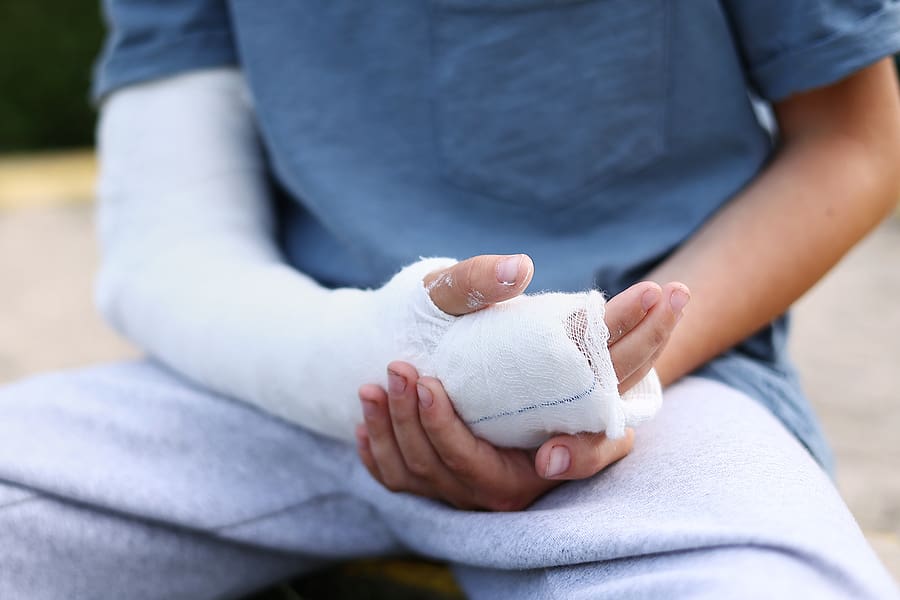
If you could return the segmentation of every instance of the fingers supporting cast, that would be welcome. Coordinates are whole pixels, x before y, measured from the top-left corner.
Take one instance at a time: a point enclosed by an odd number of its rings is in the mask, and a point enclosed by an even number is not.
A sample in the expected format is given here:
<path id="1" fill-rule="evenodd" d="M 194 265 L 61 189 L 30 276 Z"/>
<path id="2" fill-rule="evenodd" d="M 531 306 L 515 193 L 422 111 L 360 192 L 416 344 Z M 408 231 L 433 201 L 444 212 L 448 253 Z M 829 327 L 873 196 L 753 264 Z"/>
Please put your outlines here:
<path id="1" fill-rule="evenodd" d="M 551 438 L 540 447 L 535 455 L 534 464 L 535 471 L 544 478 L 554 480 L 571 480 L 591 477 L 615 462 L 623 458 L 632 450 L 634 442 L 634 431 L 628 427 L 624 436 L 617 439 L 610 439 L 604 433 L 592 434 L 562 435 Z"/>
<path id="2" fill-rule="evenodd" d="M 610 354 L 619 383 L 619 391 L 623 393 L 632 387 L 648 373 L 664 349 L 690 298 L 690 292 L 684 284 L 675 282 L 664 285 L 661 290 L 661 301 L 656 302 L 635 326 L 609 345 Z"/>

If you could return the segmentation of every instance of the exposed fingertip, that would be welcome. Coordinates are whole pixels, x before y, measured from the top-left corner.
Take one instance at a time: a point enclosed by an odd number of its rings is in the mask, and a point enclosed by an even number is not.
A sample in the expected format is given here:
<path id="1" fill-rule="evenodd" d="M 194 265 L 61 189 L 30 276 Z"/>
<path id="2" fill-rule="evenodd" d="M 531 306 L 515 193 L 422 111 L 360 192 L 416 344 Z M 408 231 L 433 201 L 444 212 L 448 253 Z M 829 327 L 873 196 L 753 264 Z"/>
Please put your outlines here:
<path id="1" fill-rule="evenodd" d="M 417 387 L 417 392 L 420 408 L 424 409 L 426 410 L 432 406 L 433 402 L 433 395 L 430 389 L 424 385 L 418 382 Z"/>
<path id="2" fill-rule="evenodd" d="M 516 254 L 500 257 L 497 261 L 495 267 L 495 272 L 497 280 L 501 285 L 511 288 L 524 288 L 530 281 L 533 275 L 534 269 L 534 265 L 531 257 L 525 254 Z"/>
<path id="3" fill-rule="evenodd" d="M 495 271 L 498 282 L 505 286 L 514 286 L 520 279 L 520 274 L 522 263 L 522 254 L 513 255 L 502 257 L 496 262 Z"/>
<path id="4" fill-rule="evenodd" d="M 394 396 L 402 394 L 406 390 L 407 384 L 407 379 L 397 372 L 389 368 L 387 372 L 388 382 L 388 392 Z"/>
<path id="5" fill-rule="evenodd" d="M 361 400 L 373 402 L 378 400 L 378 398 L 384 393 L 381 387 L 375 384 L 364 384 L 358 388 L 358 396 Z"/>
<path id="6" fill-rule="evenodd" d="M 687 287 L 682 284 L 674 286 L 674 288 L 669 297 L 669 302 L 673 312 L 676 316 L 676 319 L 680 319 L 683 314 L 685 308 L 690 300 L 690 293 Z"/>
<path id="7" fill-rule="evenodd" d="M 448 418 L 453 412 L 452 405 L 447 397 L 439 380 L 431 377 L 418 378 L 417 385 L 417 391 L 419 398 L 419 412 L 422 423 L 427 429 L 445 424 Z"/>
<path id="8" fill-rule="evenodd" d="M 521 254 L 521 263 L 520 268 L 522 271 L 520 280 L 521 288 L 528 287 L 534 274 L 534 268 L 535 270 L 533 259 L 527 254 Z"/>
<path id="9" fill-rule="evenodd" d="M 440 382 L 436 378 L 429 376 L 418 377 L 417 384 L 418 385 L 427 387 L 433 394 L 435 392 L 436 388 L 440 387 Z"/>
<path id="10" fill-rule="evenodd" d="M 368 430 L 364 424 L 358 424 L 355 429 L 355 434 L 357 445 L 360 449 L 368 449 L 369 445 Z"/>
<path id="11" fill-rule="evenodd" d="M 363 399 L 361 402 L 364 417 L 367 421 L 377 417 L 378 413 L 378 407 L 376 403 L 371 400 Z"/>
<path id="12" fill-rule="evenodd" d="M 430 409 L 434 404 L 434 400 L 440 393 L 441 388 L 439 381 L 431 377 L 423 377 L 418 379 L 417 384 L 417 392 L 419 396 L 420 407 L 424 409 Z"/>
<path id="13" fill-rule="evenodd" d="M 571 465 L 571 452 L 565 445 L 554 445 L 550 450 L 547 458 L 544 476 L 548 479 L 560 477 L 568 471 Z"/>
<path id="14" fill-rule="evenodd" d="M 644 312 L 647 312 L 656 305 L 662 296 L 662 290 L 660 286 L 654 283 L 643 292 L 641 296 L 641 305 Z"/>
<path id="15" fill-rule="evenodd" d="M 387 372 L 393 372 L 407 379 L 413 379 L 417 377 L 418 373 L 413 365 L 407 362 L 399 360 L 395 360 L 390 362 L 387 366 Z"/>
<path id="16" fill-rule="evenodd" d="M 616 438 L 608 438 L 603 442 L 600 454 L 604 458 L 602 459 L 603 465 L 603 469 L 628 455 L 632 450 L 634 446 L 635 432 L 633 428 L 626 428 L 623 436 Z"/>

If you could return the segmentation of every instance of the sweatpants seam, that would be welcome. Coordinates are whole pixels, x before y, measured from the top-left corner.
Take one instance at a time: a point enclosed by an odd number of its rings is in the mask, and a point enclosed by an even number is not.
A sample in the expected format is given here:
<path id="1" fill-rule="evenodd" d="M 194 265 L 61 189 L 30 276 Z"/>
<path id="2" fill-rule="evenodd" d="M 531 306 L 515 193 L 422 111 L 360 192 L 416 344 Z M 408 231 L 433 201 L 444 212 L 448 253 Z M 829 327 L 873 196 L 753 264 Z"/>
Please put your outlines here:
<path id="1" fill-rule="evenodd" d="M 28 497 L 12 501 L 4 504 L 0 504 L 0 510 L 8 509 L 14 507 L 34 501 L 40 499 L 40 496 L 34 495 Z"/>
<path id="2" fill-rule="evenodd" d="M 756 541 L 747 542 L 721 542 L 704 545 L 614 556 L 601 559 L 581 561 L 568 564 L 561 564 L 539 567 L 546 592 L 551 588 L 550 577 L 557 570 L 580 568 L 606 563 L 699 553 L 713 551 L 744 550 L 762 551 L 785 557 L 800 564 L 818 575 L 832 587 L 845 590 L 849 585 L 856 587 L 855 582 L 844 577 L 841 567 L 807 549 L 774 542 Z M 856 595 L 849 597 L 863 597 L 862 590 L 856 589 Z M 506 570 L 516 570 L 500 567 L 487 567 L 491 569 Z M 555 595 L 547 598 L 560 598 Z"/>
<path id="3" fill-rule="evenodd" d="M 194 527 L 157 518 L 133 513 L 69 497 L 53 492 L 27 488 L 35 494 L 21 502 L 46 500 L 102 516 L 143 525 L 168 531 L 172 533 L 203 538 L 217 543 L 270 553 L 292 556 L 298 553 L 274 547 L 218 536 L 216 530 L 204 527 Z M 6 480 L 0 479 L 1 483 L 10 483 Z M 12 504 L 19 504 L 18 500 Z"/>
<path id="4" fill-rule="evenodd" d="M 299 507 L 312 502 L 330 498 L 353 498 L 349 495 L 341 492 L 331 492 L 327 493 L 311 496 L 300 501 L 251 517 L 225 524 L 211 527 L 208 531 L 222 532 L 259 522 L 283 514 L 288 513 Z"/>
<path id="5" fill-rule="evenodd" d="M 3 485 L 11 489 L 20 490 L 26 495 L 26 497 L 11 501 L 4 504 L 0 504 L 0 510 L 42 498 L 42 494 L 34 489 L 6 479 L 0 478 L 0 485 Z"/>

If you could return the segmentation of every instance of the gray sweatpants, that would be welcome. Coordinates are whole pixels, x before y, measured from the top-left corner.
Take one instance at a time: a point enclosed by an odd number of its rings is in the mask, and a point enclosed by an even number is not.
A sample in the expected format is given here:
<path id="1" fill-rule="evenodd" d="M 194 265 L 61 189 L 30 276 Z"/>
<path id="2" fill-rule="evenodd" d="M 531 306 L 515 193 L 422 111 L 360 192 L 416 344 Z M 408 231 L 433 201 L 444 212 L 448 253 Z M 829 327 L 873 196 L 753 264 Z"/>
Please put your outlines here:
<path id="1" fill-rule="evenodd" d="M 669 389 L 662 414 L 639 430 L 634 453 L 592 479 L 565 484 L 520 513 L 463 512 L 411 495 L 390 493 L 369 477 L 351 447 L 318 437 L 242 404 L 194 387 L 150 363 L 128 363 L 34 378 L 0 390 L 0 599 L 231 598 L 335 559 L 410 552 L 451 562 L 462 586 L 472 598 L 893 598 L 898 594 L 829 479 L 790 434 L 756 402 L 721 384 L 693 377 Z"/>

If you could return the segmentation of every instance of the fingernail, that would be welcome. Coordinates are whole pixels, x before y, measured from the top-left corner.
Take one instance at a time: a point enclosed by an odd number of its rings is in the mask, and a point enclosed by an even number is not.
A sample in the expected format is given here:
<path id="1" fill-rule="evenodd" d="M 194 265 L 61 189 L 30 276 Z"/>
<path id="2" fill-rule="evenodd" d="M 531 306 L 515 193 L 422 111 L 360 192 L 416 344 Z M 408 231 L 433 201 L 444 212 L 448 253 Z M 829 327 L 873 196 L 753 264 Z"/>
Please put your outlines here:
<path id="1" fill-rule="evenodd" d="M 417 384 L 417 388 L 419 403 L 421 407 L 426 409 L 431 407 L 433 403 L 433 396 L 431 392 L 428 388 L 421 384 Z"/>
<path id="2" fill-rule="evenodd" d="M 661 290 L 657 288 L 653 288 L 648 290 L 643 293 L 641 297 L 641 301 L 642 307 L 645 312 L 650 310 L 654 306 L 655 306 L 659 299 L 661 294 Z"/>
<path id="3" fill-rule="evenodd" d="M 681 318 L 684 307 L 688 304 L 690 297 L 686 292 L 680 289 L 675 289 L 670 296 L 670 304 L 673 311 L 677 318 Z"/>
<path id="4" fill-rule="evenodd" d="M 548 464 L 545 475 L 548 479 L 559 475 L 565 472 L 570 467 L 570 454 L 567 448 L 563 446 L 554 446 L 550 452 Z"/>
<path id="5" fill-rule="evenodd" d="M 501 284 L 509 286 L 515 285 L 518 279 L 519 269 L 522 259 L 522 255 L 513 255 L 502 260 L 497 263 L 496 271 L 497 279 Z"/>
<path id="6" fill-rule="evenodd" d="M 388 370 L 388 389 L 390 393 L 396 395 L 401 394 L 405 391 L 407 383 L 404 377 L 393 371 Z"/>
<path id="7" fill-rule="evenodd" d="M 367 419 L 371 418 L 375 416 L 377 412 L 377 408 L 373 402 L 366 400 L 362 400 L 362 408 L 364 416 Z"/>

